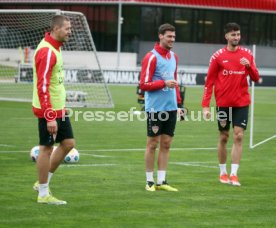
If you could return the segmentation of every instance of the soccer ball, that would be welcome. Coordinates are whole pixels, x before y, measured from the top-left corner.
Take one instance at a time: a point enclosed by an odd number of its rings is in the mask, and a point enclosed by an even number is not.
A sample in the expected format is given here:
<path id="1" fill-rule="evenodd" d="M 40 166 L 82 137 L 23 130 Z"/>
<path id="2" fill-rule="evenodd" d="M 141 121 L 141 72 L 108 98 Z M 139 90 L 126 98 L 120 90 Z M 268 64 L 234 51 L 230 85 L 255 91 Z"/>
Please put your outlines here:
<path id="1" fill-rule="evenodd" d="M 67 163 L 77 163 L 79 161 L 80 157 L 79 153 L 77 149 L 73 148 L 66 156 L 64 159 L 64 162 Z"/>
<path id="2" fill-rule="evenodd" d="M 33 162 L 36 162 L 37 159 L 39 154 L 39 146 L 36 146 L 32 148 L 30 152 L 30 156 Z"/>
<path id="3" fill-rule="evenodd" d="M 39 150 L 39 146 L 36 146 L 32 148 L 30 152 L 30 156 L 32 161 L 36 162 L 37 159 L 40 151 Z M 53 151 L 56 151 L 54 150 L 58 147 L 54 146 Z"/>

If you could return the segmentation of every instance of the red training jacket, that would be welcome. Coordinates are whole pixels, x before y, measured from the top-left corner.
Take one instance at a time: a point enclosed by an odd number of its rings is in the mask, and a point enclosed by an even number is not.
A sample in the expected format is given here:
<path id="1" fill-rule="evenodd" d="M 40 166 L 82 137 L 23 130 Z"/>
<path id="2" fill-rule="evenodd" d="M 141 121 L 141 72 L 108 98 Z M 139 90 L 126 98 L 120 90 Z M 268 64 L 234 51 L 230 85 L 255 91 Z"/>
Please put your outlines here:
<path id="1" fill-rule="evenodd" d="M 140 89 L 145 91 L 149 91 L 158 90 L 165 88 L 165 81 L 163 80 L 158 80 L 153 82 L 152 79 L 153 76 L 156 68 L 156 64 L 157 60 L 155 55 L 151 52 L 148 52 L 144 58 L 142 62 L 142 66 L 140 78 Z M 155 50 L 164 58 L 170 59 L 171 57 L 170 51 L 160 46 L 157 42 L 154 47 Z M 176 88 L 177 100 L 177 104 L 182 105 L 180 93 L 178 85 L 174 88 Z M 178 56 L 174 53 L 176 61 L 176 69 L 174 75 L 176 81 L 177 79 L 177 74 Z"/>
<path id="2" fill-rule="evenodd" d="M 49 48 L 45 47 L 38 50 L 34 58 L 36 68 L 37 78 L 37 89 L 40 102 L 41 109 L 36 108 L 32 106 L 33 112 L 38 118 L 45 118 L 45 115 L 47 115 L 47 121 L 52 121 L 56 119 L 56 118 L 60 118 L 65 114 L 65 110 L 58 110 L 52 111 L 52 107 L 49 90 L 50 82 L 52 74 L 53 67 L 55 66 L 57 60 L 56 56 L 54 52 L 49 52 Z M 47 32 L 45 35 L 45 41 L 49 42 L 55 49 L 59 51 L 63 43 L 56 40 L 52 37 L 51 38 L 50 33 Z M 44 76 L 45 76 L 46 82 L 46 92 L 43 91 Z M 49 119 L 49 117 L 45 111 L 54 113 L 54 114 L 50 116 L 53 117 Z M 49 55 L 48 57 L 48 53 L 52 53 Z"/>
<path id="3" fill-rule="evenodd" d="M 216 105 L 219 107 L 239 107 L 248 106 L 250 103 L 250 96 L 248 90 L 248 85 L 247 76 L 249 75 L 251 80 L 257 82 L 260 78 L 258 71 L 255 64 L 254 58 L 250 50 L 239 46 L 237 50 L 233 52 L 228 50 L 226 46 L 213 54 L 210 60 L 210 63 L 207 75 L 202 103 L 202 107 L 209 107 L 212 94 L 214 86 Z M 244 58 L 248 59 L 250 63 L 250 67 L 248 68 L 240 63 L 240 60 Z"/>

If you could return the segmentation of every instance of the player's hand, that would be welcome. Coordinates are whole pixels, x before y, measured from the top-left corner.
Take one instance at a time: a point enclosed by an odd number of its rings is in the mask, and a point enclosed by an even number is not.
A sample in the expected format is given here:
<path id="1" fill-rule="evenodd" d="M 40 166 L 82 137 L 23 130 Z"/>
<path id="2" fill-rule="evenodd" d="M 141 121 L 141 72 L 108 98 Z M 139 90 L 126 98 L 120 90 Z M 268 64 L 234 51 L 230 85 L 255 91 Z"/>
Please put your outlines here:
<path id="1" fill-rule="evenodd" d="M 243 58 L 240 59 L 240 63 L 248 68 L 250 67 L 250 63 L 249 60 L 243 57 Z"/>
<path id="2" fill-rule="evenodd" d="M 175 88 L 177 84 L 177 81 L 175 80 L 166 80 L 165 83 L 166 87 L 171 88 Z"/>
<path id="3" fill-rule="evenodd" d="M 58 130 L 58 128 L 56 120 L 48 122 L 47 123 L 47 129 L 49 133 L 49 134 L 54 135 L 56 135 Z"/>
<path id="4" fill-rule="evenodd" d="M 204 107 L 203 110 L 203 117 L 206 119 L 210 119 L 211 118 L 211 114 L 210 109 L 209 107 Z"/>
<path id="5" fill-rule="evenodd" d="M 185 113 L 186 115 L 184 108 L 177 108 L 177 114 L 180 119 L 180 121 L 185 120 Z"/>

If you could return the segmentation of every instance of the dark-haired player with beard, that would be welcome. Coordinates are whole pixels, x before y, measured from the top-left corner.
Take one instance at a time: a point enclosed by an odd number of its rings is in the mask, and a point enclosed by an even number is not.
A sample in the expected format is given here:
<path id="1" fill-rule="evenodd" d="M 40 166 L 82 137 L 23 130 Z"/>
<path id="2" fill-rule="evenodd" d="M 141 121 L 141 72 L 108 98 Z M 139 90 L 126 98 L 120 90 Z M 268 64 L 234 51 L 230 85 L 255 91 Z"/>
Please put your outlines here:
<path id="1" fill-rule="evenodd" d="M 227 46 L 215 52 L 211 57 L 202 101 L 203 113 L 206 118 L 210 118 L 210 110 L 209 106 L 213 90 L 215 95 L 217 114 L 219 132 L 218 149 L 218 156 L 220 171 L 219 179 L 221 183 L 231 184 L 235 186 L 241 186 L 237 175 L 242 153 L 242 147 L 244 132 L 247 126 L 248 116 L 248 112 L 250 101 L 250 96 L 248 90 L 248 85 L 247 76 L 249 75 L 251 80 L 256 82 L 260 79 L 258 71 L 256 67 L 253 55 L 249 49 L 239 46 L 239 42 L 241 38 L 240 26 L 236 23 L 228 23 L 225 27 L 225 38 L 227 41 Z M 227 155 L 227 151 L 226 147 L 229 136 L 229 132 L 231 121 L 233 128 L 233 142 L 231 154 L 232 161 L 230 178 L 229 180 L 226 168 Z"/>

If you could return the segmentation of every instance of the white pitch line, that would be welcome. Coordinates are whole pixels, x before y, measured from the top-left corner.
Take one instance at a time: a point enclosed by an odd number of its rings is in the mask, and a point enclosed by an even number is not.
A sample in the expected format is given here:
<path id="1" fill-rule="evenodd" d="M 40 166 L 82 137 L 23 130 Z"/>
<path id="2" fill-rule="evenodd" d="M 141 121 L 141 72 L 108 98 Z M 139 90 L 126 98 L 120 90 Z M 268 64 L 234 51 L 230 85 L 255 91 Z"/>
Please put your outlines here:
<path id="1" fill-rule="evenodd" d="M 2 153 L 26 153 L 31 151 L 0 151 L 0 155 Z"/>
<path id="2" fill-rule="evenodd" d="M 212 168 L 216 168 L 217 170 L 218 166 L 210 166 L 198 164 L 201 162 L 198 162 L 197 164 L 194 162 L 170 162 L 170 164 L 172 164 L 184 166 L 190 166 L 199 167 Z"/>
<path id="3" fill-rule="evenodd" d="M 4 144 L 0 144 L 0 148 L 1 146 L 4 147 L 17 147 L 14 145 Z"/>
<path id="4" fill-rule="evenodd" d="M 65 167 L 69 168 L 74 167 L 92 167 L 107 166 L 114 166 L 118 164 L 68 164 L 66 165 L 61 165 L 61 167 Z"/>
<path id="5" fill-rule="evenodd" d="M 130 148 L 128 149 L 101 149 L 93 150 L 89 149 L 85 150 L 77 150 L 80 152 L 121 152 L 138 151 L 145 151 L 145 148 Z M 174 151 L 191 150 L 214 150 L 218 149 L 214 147 L 212 148 L 172 148 L 169 150 Z M 30 151 L 0 151 L 0 153 L 25 153 Z"/>
<path id="6" fill-rule="evenodd" d="M 276 137 L 276 135 L 273 136 L 262 141 L 252 146 L 251 148 L 254 148 L 272 139 Z"/>
<path id="7" fill-rule="evenodd" d="M 97 152 L 119 152 L 136 151 L 145 151 L 146 148 L 130 148 L 128 149 L 104 149 L 90 150 L 92 149 L 88 150 L 79 150 L 81 153 L 81 151 L 86 152 L 86 151 Z M 189 150 L 213 150 L 218 148 L 213 147 L 215 148 L 171 148 L 170 150 L 174 151 Z"/>
<path id="8" fill-rule="evenodd" d="M 31 120 L 29 119 L 35 120 L 35 118 L 31 117 L 15 117 L 10 119 L 23 120 Z"/>
<path id="9" fill-rule="evenodd" d="M 81 156 L 90 156 L 102 158 L 108 157 L 112 157 L 112 156 L 98 155 L 93 154 L 89 154 L 81 153 Z"/>
<path id="10" fill-rule="evenodd" d="M 207 164 L 214 163 L 214 161 L 208 161 L 202 162 L 196 161 L 194 162 L 186 162 L 184 163 L 195 164 Z M 177 163 L 179 162 L 175 162 L 173 163 Z M 180 163 L 182 163 L 181 161 Z"/>

